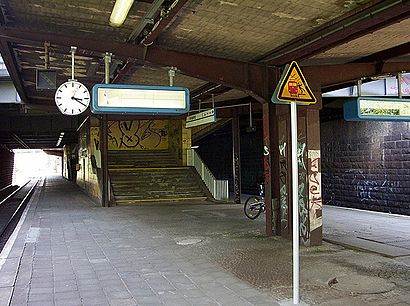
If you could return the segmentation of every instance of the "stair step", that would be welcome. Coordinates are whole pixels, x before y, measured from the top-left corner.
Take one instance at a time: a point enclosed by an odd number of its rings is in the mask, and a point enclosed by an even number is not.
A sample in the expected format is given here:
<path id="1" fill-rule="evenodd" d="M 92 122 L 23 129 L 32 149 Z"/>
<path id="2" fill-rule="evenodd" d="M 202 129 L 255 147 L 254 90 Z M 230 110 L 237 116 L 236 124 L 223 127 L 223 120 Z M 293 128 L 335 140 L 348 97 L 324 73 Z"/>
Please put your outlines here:
<path id="1" fill-rule="evenodd" d="M 174 156 L 169 150 L 147 151 L 125 150 L 119 151 L 108 151 L 108 163 L 110 180 L 115 199 L 117 203 L 127 203 L 151 201 L 169 201 L 197 199 L 205 200 L 207 198 L 201 187 L 198 183 L 192 168 L 179 166 Z"/>
<path id="2" fill-rule="evenodd" d="M 166 202 L 185 201 L 203 201 L 207 200 L 207 197 L 189 197 L 185 198 L 161 198 L 155 199 L 131 200 L 126 200 L 128 199 L 122 200 L 118 200 L 116 201 L 118 205 L 136 204 L 140 203 L 149 202 Z"/>

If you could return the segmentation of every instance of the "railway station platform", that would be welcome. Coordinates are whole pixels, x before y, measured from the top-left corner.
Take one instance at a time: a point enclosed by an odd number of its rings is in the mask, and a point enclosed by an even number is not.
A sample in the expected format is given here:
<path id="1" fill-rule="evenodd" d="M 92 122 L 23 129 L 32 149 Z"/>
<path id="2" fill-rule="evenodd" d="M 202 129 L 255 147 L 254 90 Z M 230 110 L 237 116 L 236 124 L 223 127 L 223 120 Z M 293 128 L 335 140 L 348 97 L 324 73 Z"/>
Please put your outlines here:
<path id="1" fill-rule="evenodd" d="M 0 305 L 140 305 L 279 305 L 291 297 L 291 243 L 279 237 L 265 237 L 263 220 L 251 221 L 245 218 L 241 205 L 227 204 L 213 204 L 209 202 L 183 203 L 156 203 L 104 208 L 95 203 L 74 184 L 59 177 L 49 177 L 39 183 L 13 235 L 1 253 L 0 284 Z M 376 254 L 353 250 L 325 242 L 322 246 L 301 248 L 301 299 L 308 304 L 331 305 L 408 305 L 410 301 L 410 275 L 408 263 Z"/>

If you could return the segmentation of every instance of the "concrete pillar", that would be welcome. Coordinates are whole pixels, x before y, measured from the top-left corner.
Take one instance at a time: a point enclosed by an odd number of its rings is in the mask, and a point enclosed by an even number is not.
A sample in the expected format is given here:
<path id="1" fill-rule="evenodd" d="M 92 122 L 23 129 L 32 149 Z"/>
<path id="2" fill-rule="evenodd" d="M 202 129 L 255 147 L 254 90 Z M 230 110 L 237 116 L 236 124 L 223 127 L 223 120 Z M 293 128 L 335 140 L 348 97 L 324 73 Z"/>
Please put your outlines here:
<path id="1" fill-rule="evenodd" d="M 240 130 L 239 117 L 237 116 L 232 119 L 232 129 L 233 151 L 233 170 L 234 192 L 234 202 L 240 205 L 241 201 L 241 176 L 240 153 Z"/>

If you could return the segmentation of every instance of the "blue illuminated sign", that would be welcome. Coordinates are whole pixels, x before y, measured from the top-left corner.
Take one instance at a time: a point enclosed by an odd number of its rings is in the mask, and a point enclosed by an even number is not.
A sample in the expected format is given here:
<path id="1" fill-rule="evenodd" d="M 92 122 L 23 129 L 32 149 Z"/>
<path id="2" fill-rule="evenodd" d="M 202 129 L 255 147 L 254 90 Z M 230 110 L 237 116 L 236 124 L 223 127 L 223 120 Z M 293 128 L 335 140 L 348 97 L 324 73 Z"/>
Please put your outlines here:
<path id="1" fill-rule="evenodd" d="M 92 90 L 92 96 L 91 111 L 96 114 L 135 114 L 154 115 L 158 114 L 163 115 L 180 115 L 188 113 L 190 106 L 190 97 L 188 88 L 178 87 L 154 86 L 130 85 L 108 84 L 96 84 Z"/>
<path id="2" fill-rule="evenodd" d="M 347 121 L 410 121 L 410 99 L 388 98 L 360 97 L 348 101 L 344 103 L 344 119 Z"/>

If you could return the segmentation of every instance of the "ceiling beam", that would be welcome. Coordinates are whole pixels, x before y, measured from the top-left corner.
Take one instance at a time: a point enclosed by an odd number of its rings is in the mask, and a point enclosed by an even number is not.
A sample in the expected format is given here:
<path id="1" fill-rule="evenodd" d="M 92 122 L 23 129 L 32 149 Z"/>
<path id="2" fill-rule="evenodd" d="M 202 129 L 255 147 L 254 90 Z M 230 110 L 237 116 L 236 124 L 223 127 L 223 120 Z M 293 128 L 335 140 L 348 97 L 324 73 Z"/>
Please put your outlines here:
<path id="1" fill-rule="evenodd" d="M 27 102 L 27 97 L 25 92 L 23 83 L 21 77 L 20 72 L 18 69 L 18 65 L 16 61 L 12 50 L 8 42 L 2 39 L 0 41 L 0 51 L 5 64 L 10 76 L 14 83 L 14 85 L 22 101 Z"/>
<path id="2" fill-rule="evenodd" d="M 191 53 L 174 51 L 153 46 L 148 48 L 143 46 L 120 42 L 84 39 L 76 37 L 61 35 L 61 33 L 43 33 L 36 31 L 29 31 L 22 29 L 10 27 L 2 27 L 0 30 L 0 37 L 11 42 L 36 43 L 48 41 L 53 45 L 65 46 L 68 48 L 74 45 L 82 49 L 104 53 L 109 52 L 113 53 L 116 57 L 128 60 L 132 58 L 144 64 L 156 65 L 164 67 L 177 67 L 183 74 L 211 82 L 222 84 L 245 92 L 261 102 L 265 102 L 269 99 L 269 95 L 273 90 L 273 83 L 269 81 L 278 75 L 276 67 L 270 67 L 253 63 L 244 62 Z"/>
<path id="3" fill-rule="evenodd" d="M 180 1 L 175 1 L 166 15 L 159 20 L 157 22 L 154 26 L 153 28 L 148 34 L 141 42 L 145 45 L 147 45 L 151 44 L 156 40 L 163 30 L 169 26 L 177 14 L 182 8 L 186 3 L 189 0 L 178 0 Z"/>
<path id="4" fill-rule="evenodd" d="M 31 149 L 29 145 L 20 138 L 19 136 L 12 132 L 11 135 L 16 142 L 17 142 L 26 149 Z"/>
<path id="5" fill-rule="evenodd" d="M 154 25 L 153 29 L 142 39 L 141 44 L 146 45 L 151 45 L 158 37 L 165 28 L 168 27 L 176 15 L 185 4 L 189 0 L 176 0 L 165 16 L 160 18 Z M 114 83 L 118 83 L 122 82 L 127 74 L 135 64 L 134 62 L 127 61 L 121 70 L 117 74 L 114 78 L 112 82 Z"/>
<path id="6" fill-rule="evenodd" d="M 410 0 L 389 0 L 387 1 L 374 1 L 367 5 L 362 6 L 355 10 L 341 17 L 331 21 L 277 48 L 276 48 L 260 57 L 255 59 L 255 62 L 263 63 L 271 65 L 283 65 L 294 60 L 303 60 L 340 45 L 363 36 L 390 25 L 402 21 L 410 16 Z"/>
<path id="7" fill-rule="evenodd" d="M 375 62 L 380 62 L 389 60 L 393 58 L 399 57 L 405 55 L 410 54 L 410 42 L 409 42 L 393 47 L 389 49 L 383 50 L 362 58 L 352 61 L 352 63 L 356 63 Z"/>
<path id="8" fill-rule="evenodd" d="M 355 63 L 336 65 L 306 66 L 302 67 L 303 73 L 311 85 L 323 88 L 351 82 L 364 77 L 370 77 L 384 74 L 401 72 L 402 71 L 410 71 L 410 62 L 389 62 L 385 63 Z"/>

